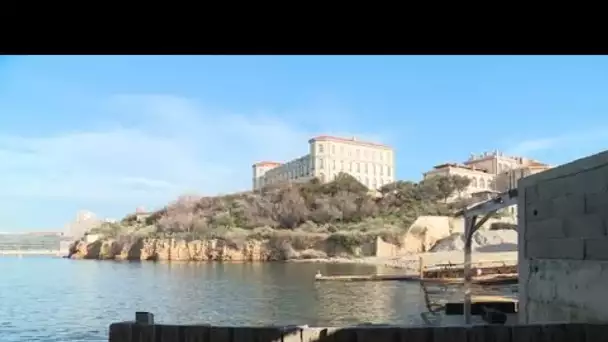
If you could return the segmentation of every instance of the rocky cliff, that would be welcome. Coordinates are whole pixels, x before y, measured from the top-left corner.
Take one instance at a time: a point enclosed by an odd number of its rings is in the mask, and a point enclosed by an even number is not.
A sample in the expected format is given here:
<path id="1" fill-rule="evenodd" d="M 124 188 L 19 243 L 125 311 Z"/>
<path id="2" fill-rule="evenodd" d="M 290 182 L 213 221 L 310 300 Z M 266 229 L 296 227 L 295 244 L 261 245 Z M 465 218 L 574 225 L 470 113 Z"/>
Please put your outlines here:
<path id="1" fill-rule="evenodd" d="M 69 257 L 75 259 L 124 260 L 219 261 L 269 261 L 295 259 L 305 259 L 335 257 L 362 257 L 386 254 L 385 250 L 390 250 L 392 255 L 401 249 L 384 241 L 380 238 L 354 246 L 347 246 L 333 240 L 324 238 L 310 239 L 308 244 L 293 244 L 285 241 L 267 240 L 248 240 L 238 244 L 219 239 L 186 241 L 178 239 L 165 239 L 141 238 L 133 241 L 123 242 L 112 239 L 104 239 L 89 243 L 82 241 L 77 241 L 71 246 Z"/>

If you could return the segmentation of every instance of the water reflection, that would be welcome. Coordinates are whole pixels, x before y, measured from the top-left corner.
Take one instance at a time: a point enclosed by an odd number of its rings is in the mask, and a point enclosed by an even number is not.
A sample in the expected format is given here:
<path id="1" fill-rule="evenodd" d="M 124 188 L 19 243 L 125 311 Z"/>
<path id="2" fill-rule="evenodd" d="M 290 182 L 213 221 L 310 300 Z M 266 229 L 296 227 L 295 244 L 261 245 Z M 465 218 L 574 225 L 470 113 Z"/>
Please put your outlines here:
<path id="1" fill-rule="evenodd" d="M 378 272 L 374 267 L 358 265 L 337 265 L 286 263 L 223 264 L 215 263 L 134 263 L 103 261 L 74 261 L 63 259 L 27 257 L 23 258 L 0 258 L 0 265 L 3 275 L 0 285 L 0 334 L 3 342 L 24 341 L 106 341 L 108 324 L 113 321 L 132 320 L 135 311 L 149 311 L 155 313 L 158 321 L 169 323 L 206 323 L 222 325 L 307 324 L 314 326 L 357 324 L 368 322 L 378 323 L 419 324 L 419 314 L 423 307 L 421 292 L 418 284 L 394 282 L 314 282 L 314 275 L 318 269 L 324 274 L 368 274 Z"/>

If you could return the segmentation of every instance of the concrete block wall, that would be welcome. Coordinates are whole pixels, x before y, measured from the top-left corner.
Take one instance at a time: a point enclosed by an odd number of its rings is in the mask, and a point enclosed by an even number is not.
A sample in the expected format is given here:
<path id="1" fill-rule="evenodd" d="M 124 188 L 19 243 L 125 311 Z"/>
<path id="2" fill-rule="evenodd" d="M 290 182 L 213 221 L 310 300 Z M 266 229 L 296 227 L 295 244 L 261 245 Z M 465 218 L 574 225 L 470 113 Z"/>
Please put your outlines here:
<path id="1" fill-rule="evenodd" d="M 520 299 L 520 323 L 569 322 L 595 322 L 608 321 L 608 150 L 522 179 L 518 185 L 518 208 Z"/>

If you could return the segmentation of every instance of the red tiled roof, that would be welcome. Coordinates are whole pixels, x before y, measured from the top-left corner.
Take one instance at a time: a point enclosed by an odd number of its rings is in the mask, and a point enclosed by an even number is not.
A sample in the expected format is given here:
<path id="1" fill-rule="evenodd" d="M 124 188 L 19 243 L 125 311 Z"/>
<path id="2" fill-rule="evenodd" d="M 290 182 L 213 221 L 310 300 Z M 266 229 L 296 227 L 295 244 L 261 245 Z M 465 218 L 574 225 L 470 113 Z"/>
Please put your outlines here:
<path id="1" fill-rule="evenodd" d="M 356 138 L 346 138 L 331 136 L 324 135 L 320 136 L 314 137 L 309 140 L 309 144 L 310 143 L 317 141 L 325 141 L 344 142 L 353 144 L 364 145 L 375 147 L 391 148 L 390 146 L 382 144 L 371 142 L 357 140 Z"/>

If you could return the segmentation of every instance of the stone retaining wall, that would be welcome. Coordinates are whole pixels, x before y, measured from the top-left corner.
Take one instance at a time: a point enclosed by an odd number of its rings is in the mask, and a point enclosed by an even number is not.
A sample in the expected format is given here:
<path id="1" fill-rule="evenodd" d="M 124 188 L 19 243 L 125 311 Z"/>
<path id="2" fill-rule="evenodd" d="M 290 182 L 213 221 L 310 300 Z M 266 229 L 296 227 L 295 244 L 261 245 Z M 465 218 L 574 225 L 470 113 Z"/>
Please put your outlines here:
<path id="1" fill-rule="evenodd" d="M 608 281 L 608 237 L 607 233 L 608 213 L 608 152 L 602 152 L 523 179 L 518 184 L 519 232 L 520 317 L 521 323 L 570 322 L 595 322 L 608 320 L 608 297 L 605 292 Z"/>

